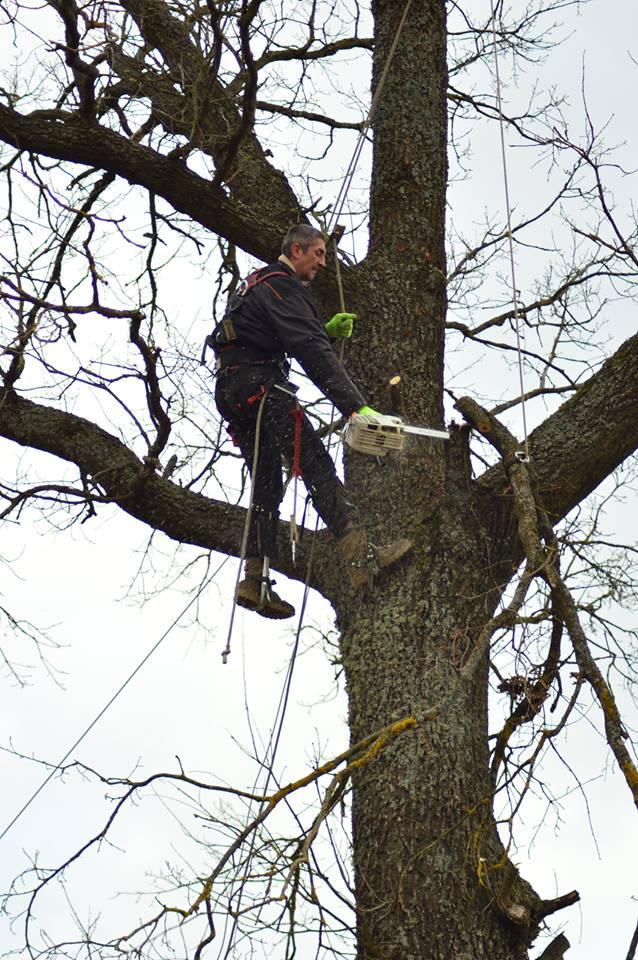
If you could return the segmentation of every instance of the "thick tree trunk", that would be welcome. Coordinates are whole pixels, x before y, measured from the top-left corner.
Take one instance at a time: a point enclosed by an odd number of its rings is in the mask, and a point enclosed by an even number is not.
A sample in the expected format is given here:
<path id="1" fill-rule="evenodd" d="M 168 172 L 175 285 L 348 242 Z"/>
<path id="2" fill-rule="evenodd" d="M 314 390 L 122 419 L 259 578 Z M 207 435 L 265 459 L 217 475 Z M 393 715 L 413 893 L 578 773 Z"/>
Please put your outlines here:
<path id="1" fill-rule="evenodd" d="M 413 714 L 420 725 L 356 775 L 353 804 L 354 857 L 358 915 L 358 955 L 361 960 L 381 957 L 399 960 L 509 960 L 526 956 L 527 926 L 517 927 L 505 914 L 525 918 L 534 897 L 505 859 L 492 819 L 487 744 L 487 664 L 485 658 L 468 682 L 457 689 L 458 673 L 500 594 L 490 579 L 479 514 L 469 478 L 463 431 L 449 443 L 416 441 L 405 455 L 381 465 L 353 456 L 347 466 L 348 481 L 365 510 L 362 519 L 376 541 L 402 533 L 415 539 L 415 553 L 403 569 L 381 577 L 365 597 L 346 596 L 337 606 L 341 627 L 353 743 L 389 721 Z M 443 334 L 445 314 L 446 53 L 445 8 L 442 0 L 422 0 L 413 6 L 376 118 L 370 254 L 367 263 L 369 324 L 351 366 L 373 402 L 388 406 L 379 389 L 394 372 L 402 375 L 406 416 L 409 421 L 438 427 L 442 418 Z M 376 16 L 375 79 L 379 76 L 401 12 L 392 0 L 377 0 Z M 455 690 L 455 696 L 432 722 L 424 719 L 429 707 Z"/>
<path id="2" fill-rule="evenodd" d="M 463 468 L 462 435 L 455 441 L 447 462 L 446 487 L 419 536 L 414 559 L 401 570 L 379 578 L 373 591 L 343 614 L 343 654 L 350 700 L 350 719 L 353 741 L 393 719 L 414 714 L 420 725 L 356 775 L 353 800 L 354 854 L 358 908 L 359 958 L 367 960 L 381 956 L 406 960 L 511 960 L 527 956 L 528 918 L 538 908 L 532 891 L 519 881 L 497 838 L 492 817 L 487 746 L 487 663 L 485 657 L 466 683 L 458 675 L 493 608 L 499 591 L 491 585 L 477 509 Z M 432 721 L 427 718 L 429 708 L 445 697 L 450 697 Z M 521 927 L 507 917 L 521 918 Z"/>

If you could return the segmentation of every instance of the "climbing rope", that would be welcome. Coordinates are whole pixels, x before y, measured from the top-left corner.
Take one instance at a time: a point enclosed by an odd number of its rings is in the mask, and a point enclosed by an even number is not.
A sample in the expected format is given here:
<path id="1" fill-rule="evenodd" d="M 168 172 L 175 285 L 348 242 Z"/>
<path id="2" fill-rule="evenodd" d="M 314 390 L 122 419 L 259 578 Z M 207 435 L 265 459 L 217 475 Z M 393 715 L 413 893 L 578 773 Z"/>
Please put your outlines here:
<path id="1" fill-rule="evenodd" d="M 363 123 L 356 142 L 355 147 L 332 212 L 327 224 L 327 235 L 331 236 L 339 220 L 345 204 L 363 148 L 364 143 L 370 128 L 388 76 L 412 2 L 412 0 L 407 0 L 402 16 L 397 29 L 376 89 L 371 101 L 368 113 Z"/>
<path id="2" fill-rule="evenodd" d="M 508 241 L 509 251 L 512 297 L 514 312 L 521 410 L 522 414 L 523 448 L 521 459 L 528 463 L 530 458 L 529 453 L 528 434 L 526 412 L 526 396 L 524 380 L 523 357 L 523 348 L 520 324 L 520 317 L 511 217 L 511 209 L 505 137 L 505 124 L 502 107 L 501 86 L 494 0 L 490 0 L 491 8 L 491 21 L 494 56 L 497 104 L 499 119 L 502 171 L 503 177 Z"/>

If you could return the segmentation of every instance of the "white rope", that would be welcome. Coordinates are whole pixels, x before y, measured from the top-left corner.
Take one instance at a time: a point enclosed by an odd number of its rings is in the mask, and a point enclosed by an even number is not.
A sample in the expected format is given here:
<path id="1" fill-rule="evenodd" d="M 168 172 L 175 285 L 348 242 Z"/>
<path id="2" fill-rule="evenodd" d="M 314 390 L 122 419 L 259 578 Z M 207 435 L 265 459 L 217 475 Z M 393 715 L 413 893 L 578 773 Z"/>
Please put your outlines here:
<path id="1" fill-rule="evenodd" d="M 529 450 L 525 400 L 526 400 L 523 363 L 523 347 L 520 326 L 520 319 L 511 217 L 511 209 L 505 138 L 505 126 L 502 105 L 499 63 L 494 0 L 490 0 L 491 8 L 491 17 L 495 70 L 497 104 L 499 117 L 502 168 L 503 176 L 511 275 L 512 297 L 514 312 L 521 408 L 522 414 L 523 446 L 525 459 L 529 461 Z"/>
<path id="2" fill-rule="evenodd" d="M 249 529 L 252 515 L 260 442 L 261 423 L 263 410 L 268 393 L 266 390 L 260 401 L 256 422 L 253 460 L 249 498 L 249 502 L 247 507 L 240 552 L 240 559 L 235 581 L 229 626 L 225 648 L 222 652 L 222 663 L 226 665 L 231 651 L 231 642 L 237 604 L 237 591 L 245 559 Z"/>
<path id="3" fill-rule="evenodd" d="M 326 229 L 328 237 L 332 235 L 342 213 L 347 197 L 363 148 L 364 144 L 384 88 L 395 53 L 413 0 L 407 0 L 406 5 L 399 24 L 378 84 L 370 104 L 368 112 L 361 129 L 349 164 L 331 214 L 327 222 Z"/>

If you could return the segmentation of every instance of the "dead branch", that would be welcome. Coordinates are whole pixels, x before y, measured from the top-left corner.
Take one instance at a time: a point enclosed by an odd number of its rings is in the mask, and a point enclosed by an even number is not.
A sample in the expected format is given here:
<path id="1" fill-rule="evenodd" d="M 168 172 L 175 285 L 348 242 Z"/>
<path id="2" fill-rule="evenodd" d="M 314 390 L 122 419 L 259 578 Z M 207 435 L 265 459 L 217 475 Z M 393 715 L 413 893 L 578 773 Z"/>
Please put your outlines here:
<path id="1" fill-rule="evenodd" d="M 557 613 L 567 628 L 581 673 L 592 687 L 602 710 L 607 741 L 617 761 L 634 800 L 634 804 L 638 807 L 638 770 L 625 744 L 628 735 L 621 720 L 615 698 L 592 654 L 580 621 L 576 604 L 559 572 L 555 545 L 552 541 L 547 549 L 543 547 L 542 538 L 551 529 L 542 506 L 533 490 L 527 465 L 517 458 L 518 444 L 506 427 L 472 400 L 465 398 L 456 405 L 469 422 L 484 435 L 502 456 L 504 467 L 511 481 L 515 500 L 519 537 L 525 553 L 535 575 L 541 576 L 551 589 Z"/>
<path id="2" fill-rule="evenodd" d="M 552 941 L 552 942 L 536 960 L 562 960 L 565 954 L 570 947 L 570 944 L 564 934 L 561 934 Z"/>

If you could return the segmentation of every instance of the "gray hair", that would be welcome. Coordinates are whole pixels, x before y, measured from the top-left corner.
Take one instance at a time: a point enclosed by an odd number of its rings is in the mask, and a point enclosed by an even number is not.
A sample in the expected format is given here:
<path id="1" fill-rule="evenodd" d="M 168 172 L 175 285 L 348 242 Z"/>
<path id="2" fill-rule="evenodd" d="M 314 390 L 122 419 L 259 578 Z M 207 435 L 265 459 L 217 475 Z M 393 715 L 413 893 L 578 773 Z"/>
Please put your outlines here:
<path id="1" fill-rule="evenodd" d="M 310 246 L 318 241 L 324 241 L 323 233 L 318 229 L 307 224 L 302 223 L 293 226 L 289 229 L 282 242 L 282 252 L 285 256 L 289 256 L 291 252 L 293 244 L 297 244 L 301 246 L 304 252 Z"/>

